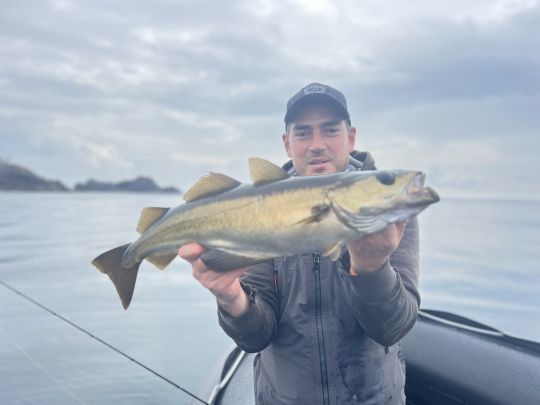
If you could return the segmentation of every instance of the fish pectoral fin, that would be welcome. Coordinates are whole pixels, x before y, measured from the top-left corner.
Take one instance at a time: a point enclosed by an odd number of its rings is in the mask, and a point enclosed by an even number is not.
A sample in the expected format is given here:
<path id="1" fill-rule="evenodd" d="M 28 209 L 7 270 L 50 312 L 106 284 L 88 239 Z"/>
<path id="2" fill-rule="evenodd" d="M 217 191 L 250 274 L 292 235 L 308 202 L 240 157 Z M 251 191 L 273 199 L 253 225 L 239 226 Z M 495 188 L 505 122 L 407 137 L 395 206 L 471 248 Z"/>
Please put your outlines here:
<path id="1" fill-rule="evenodd" d="M 136 230 L 141 234 L 145 232 L 148 228 L 162 218 L 169 209 L 170 208 L 152 207 L 145 207 L 141 212 L 140 218 Z"/>
<path id="2" fill-rule="evenodd" d="M 361 234 L 370 234 L 375 233 L 385 228 L 389 224 L 379 215 L 367 215 L 360 212 L 357 213 L 351 212 L 333 203 L 331 207 L 337 218 L 345 225 Z"/>
<path id="3" fill-rule="evenodd" d="M 175 258 L 176 256 L 176 252 L 175 254 L 159 255 L 154 255 L 146 257 L 145 259 L 160 269 L 160 270 L 164 270 Z"/>
<path id="4" fill-rule="evenodd" d="M 290 176 L 285 170 L 278 166 L 264 159 L 254 157 L 249 159 L 250 176 L 255 186 L 282 180 L 289 178 Z"/>
<path id="5" fill-rule="evenodd" d="M 238 255 L 227 251 L 216 249 L 205 251 L 200 257 L 207 267 L 217 272 L 225 272 L 242 268 L 250 265 L 268 260 L 268 258 L 264 258 Z"/>
<path id="6" fill-rule="evenodd" d="M 197 182 L 185 193 L 183 197 L 186 202 L 192 202 L 207 197 L 213 196 L 238 187 L 242 183 L 237 180 L 223 174 L 210 172 L 204 176 Z"/>
<path id="7" fill-rule="evenodd" d="M 298 224 L 307 224 L 319 222 L 330 213 L 330 205 L 326 204 L 319 204 L 312 207 L 310 216 L 299 221 L 295 223 Z"/>
<path id="8" fill-rule="evenodd" d="M 336 261 L 340 256 L 341 255 L 342 247 L 341 243 L 337 243 L 329 246 L 324 250 L 323 255 L 329 257 L 332 261 Z"/>

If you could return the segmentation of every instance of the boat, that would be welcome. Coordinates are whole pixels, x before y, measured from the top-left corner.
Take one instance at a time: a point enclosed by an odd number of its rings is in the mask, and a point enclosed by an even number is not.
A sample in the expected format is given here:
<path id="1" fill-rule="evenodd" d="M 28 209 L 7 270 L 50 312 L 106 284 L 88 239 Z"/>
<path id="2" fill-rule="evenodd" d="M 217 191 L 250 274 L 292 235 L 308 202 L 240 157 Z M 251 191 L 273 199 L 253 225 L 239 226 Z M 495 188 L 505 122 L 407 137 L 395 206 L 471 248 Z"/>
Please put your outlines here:
<path id="1" fill-rule="evenodd" d="M 424 309 L 419 312 L 417 323 L 401 342 L 406 364 L 406 396 L 408 405 L 461 405 L 466 404 L 499 405 L 529 405 L 540 404 L 540 343 L 511 336 L 491 327 L 452 313 L 441 311 Z M 220 359 L 209 372 L 199 391 L 199 396 L 212 405 L 255 405 L 253 387 L 253 359 L 255 354 L 245 352 L 235 346 Z"/>

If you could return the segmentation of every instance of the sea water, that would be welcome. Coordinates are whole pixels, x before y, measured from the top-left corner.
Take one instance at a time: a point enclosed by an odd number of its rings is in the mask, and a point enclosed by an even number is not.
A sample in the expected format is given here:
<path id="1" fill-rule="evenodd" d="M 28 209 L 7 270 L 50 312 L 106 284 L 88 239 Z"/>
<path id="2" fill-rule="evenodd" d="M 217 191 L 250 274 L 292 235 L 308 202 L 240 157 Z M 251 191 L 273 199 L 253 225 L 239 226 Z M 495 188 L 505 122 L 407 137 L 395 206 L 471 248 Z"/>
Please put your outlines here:
<path id="1" fill-rule="evenodd" d="M 146 262 L 141 265 L 133 300 L 128 311 L 124 310 L 109 278 L 95 269 L 89 262 L 99 253 L 137 239 L 135 228 L 141 208 L 148 206 L 175 206 L 182 202 L 179 195 L 95 193 L 0 193 L 0 280 L 6 283 L 195 394 L 206 373 L 232 342 L 218 327 L 214 297 L 193 279 L 189 265 L 178 258 L 163 273 Z M 540 342 L 540 276 L 538 243 L 540 239 L 540 201 L 459 200 L 444 199 L 420 215 L 421 245 L 421 282 L 422 307 L 453 312 L 492 326 L 513 335 Z M 185 394 L 114 351 L 0 284 L 0 404 L 184 404 L 191 400 Z"/>

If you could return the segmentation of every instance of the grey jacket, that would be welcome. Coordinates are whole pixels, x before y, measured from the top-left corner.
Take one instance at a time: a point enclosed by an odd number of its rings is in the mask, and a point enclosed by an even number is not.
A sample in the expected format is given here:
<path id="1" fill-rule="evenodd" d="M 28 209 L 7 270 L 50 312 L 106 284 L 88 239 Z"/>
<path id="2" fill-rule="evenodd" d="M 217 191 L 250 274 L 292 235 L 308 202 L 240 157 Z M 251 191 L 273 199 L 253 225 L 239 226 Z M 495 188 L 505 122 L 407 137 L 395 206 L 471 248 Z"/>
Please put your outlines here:
<path id="1" fill-rule="evenodd" d="M 219 322 L 226 333 L 246 352 L 260 352 L 254 360 L 255 394 L 258 404 L 322 404 L 404 404 L 405 366 L 398 342 L 412 327 L 416 321 L 420 299 L 418 288 L 418 227 L 416 217 L 408 222 L 402 242 L 383 268 L 374 273 L 351 276 L 348 271 L 350 263 L 348 253 L 345 249 L 338 261 L 334 262 L 316 252 L 290 257 L 281 257 L 268 262 L 252 266 L 241 282 L 250 302 L 248 311 L 239 318 L 234 318 L 218 309 Z M 375 168 L 373 160 L 368 153 L 353 152 L 350 162 L 357 170 L 370 170 Z"/>

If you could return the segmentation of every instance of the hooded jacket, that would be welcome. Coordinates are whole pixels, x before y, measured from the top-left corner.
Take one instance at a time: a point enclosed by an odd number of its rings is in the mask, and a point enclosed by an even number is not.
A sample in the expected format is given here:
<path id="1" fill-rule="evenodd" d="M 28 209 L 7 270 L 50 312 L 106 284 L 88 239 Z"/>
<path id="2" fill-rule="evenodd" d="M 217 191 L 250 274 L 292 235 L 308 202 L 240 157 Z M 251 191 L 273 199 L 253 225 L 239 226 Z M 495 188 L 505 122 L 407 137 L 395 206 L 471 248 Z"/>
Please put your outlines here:
<path id="1" fill-rule="evenodd" d="M 252 266 L 240 282 L 249 299 L 248 311 L 236 319 L 218 308 L 218 316 L 221 327 L 245 352 L 259 352 L 254 361 L 255 393 L 257 404 L 264 405 L 290 404 L 307 405 L 361 404 L 365 405 L 404 404 L 405 366 L 399 341 L 413 326 L 417 317 L 420 300 L 418 289 L 418 225 L 415 217 L 408 221 L 401 243 L 384 266 L 376 272 L 354 276 L 349 273 L 350 261 L 347 250 L 343 249 L 341 257 L 335 262 L 317 252 L 311 252 L 301 255 L 277 258 L 272 261 Z M 358 170 L 375 170 L 374 160 L 368 153 L 355 151 L 351 155 L 348 166 Z M 292 172 L 292 162 L 288 162 L 283 168 Z"/>

